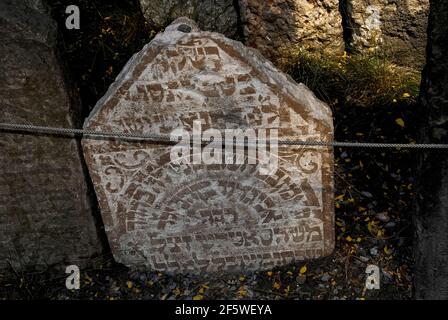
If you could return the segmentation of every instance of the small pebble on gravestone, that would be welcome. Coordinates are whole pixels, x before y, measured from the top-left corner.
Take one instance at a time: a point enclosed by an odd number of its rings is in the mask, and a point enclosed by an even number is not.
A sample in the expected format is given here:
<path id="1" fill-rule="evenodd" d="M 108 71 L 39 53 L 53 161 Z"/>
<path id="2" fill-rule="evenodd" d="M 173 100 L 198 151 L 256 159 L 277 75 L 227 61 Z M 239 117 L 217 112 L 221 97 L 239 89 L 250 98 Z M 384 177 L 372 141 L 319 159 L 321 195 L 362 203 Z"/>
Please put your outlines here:
<path id="1" fill-rule="evenodd" d="M 185 24 L 181 24 L 178 28 L 179 31 L 186 33 L 190 33 L 192 30 L 193 29 L 189 26 Z"/>

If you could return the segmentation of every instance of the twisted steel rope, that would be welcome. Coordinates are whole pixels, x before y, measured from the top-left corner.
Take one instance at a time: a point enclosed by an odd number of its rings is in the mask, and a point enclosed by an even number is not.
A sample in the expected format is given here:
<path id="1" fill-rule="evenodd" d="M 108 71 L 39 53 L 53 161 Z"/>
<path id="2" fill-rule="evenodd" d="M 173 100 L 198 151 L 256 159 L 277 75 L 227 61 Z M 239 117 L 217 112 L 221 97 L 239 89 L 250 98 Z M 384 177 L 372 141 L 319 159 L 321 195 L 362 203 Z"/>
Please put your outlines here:
<path id="1" fill-rule="evenodd" d="M 30 124 L 0 123 L 0 130 L 17 132 L 42 133 L 51 135 L 78 136 L 88 138 L 118 139 L 130 141 L 149 141 L 158 144 L 172 144 L 176 141 L 171 140 L 170 136 L 161 134 L 141 133 L 112 132 L 85 130 L 81 129 L 43 126 L 38 126 Z M 287 140 L 280 139 L 276 142 L 280 145 L 317 146 L 326 147 L 339 147 L 362 148 L 387 148 L 410 149 L 448 149 L 448 144 L 429 144 L 425 143 L 421 144 L 391 143 L 356 142 L 347 142 L 329 141 L 331 142 L 319 141 Z M 211 142 L 203 140 L 204 143 Z"/>

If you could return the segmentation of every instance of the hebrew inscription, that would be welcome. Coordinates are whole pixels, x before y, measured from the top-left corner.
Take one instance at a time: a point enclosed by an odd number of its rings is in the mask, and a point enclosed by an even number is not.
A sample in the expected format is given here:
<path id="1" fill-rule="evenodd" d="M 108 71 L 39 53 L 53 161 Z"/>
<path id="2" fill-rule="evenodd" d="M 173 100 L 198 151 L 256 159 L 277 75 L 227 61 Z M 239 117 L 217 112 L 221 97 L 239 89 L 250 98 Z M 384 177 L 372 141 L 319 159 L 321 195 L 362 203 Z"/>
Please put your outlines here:
<path id="1" fill-rule="evenodd" d="M 259 163 L 251 162 L 247 153 L 243 162 L 207 164 L 190 161 L 173 162 L 170 157 L 171 146 L 145 142 L 87 139 L 83 140 L 84 153 L 97 192 L 107 233 L 115 259 L 127 265 L 176 272 L 203 272 L 253 270 L 264 269 L 298 260 L 317 258 L 331 253 L 334 245 L 333 218 L 333 157 L 331 148 L 279 145 L 276 151 L 277 168 L 269 174 L 262 174 Z M 200 123 L 203 130 L 252 129 L 257 133 L 275 131 L 281 139 L 332 141 L 333 131 L 331 111 L 304 86 L 296 84 L 255 51 L 215 33 L 201 32 L 189 19 L 181 18 L 176 21 L 131 59 L 104 97 L 100 100 L 85 124 L 85 129 L 124 132 L 168 134 L 179 128 L 193 133 L 195 124 Z M 202 150 L 193 150 L 189 156 L 192 160 Z"/>

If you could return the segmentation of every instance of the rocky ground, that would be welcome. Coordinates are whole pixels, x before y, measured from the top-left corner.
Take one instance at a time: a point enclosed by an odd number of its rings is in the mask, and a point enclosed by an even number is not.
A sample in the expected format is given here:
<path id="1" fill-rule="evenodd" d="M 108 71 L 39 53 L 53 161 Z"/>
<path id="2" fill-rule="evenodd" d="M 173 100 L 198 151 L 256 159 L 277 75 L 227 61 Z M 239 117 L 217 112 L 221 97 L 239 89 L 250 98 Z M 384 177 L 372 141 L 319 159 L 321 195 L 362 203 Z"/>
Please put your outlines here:
<path id="1" fill-rule="evenodd" d="M 22 273 L 12 270 L 0 275 L 0 299 L 31 299 L 41 298 L 60 299 L 302 299 L 410 299 L 412 289 L 412 238 L 411 217 L 415 195 L 415 168 L 420 151 L 389 149 L 369 149 L 335 148 L 336 218 L 336 248 L 333 255 L 316 261 L 299 262 L 280 268 L 251 273 L 233 275 L 195 276 L 190 275 L 174 276 L 162 273 L 133 271 L 114 263 L 109 254 L 95 259 L 96 268 L 81 271 L 81 290 L 70 291 L 65 288 L 66 273 L 49 269 L 39 273 Z M 95 5 L 95 1 L 86 1 L 85 5 L 91 14 L 89 26 L 80 32 L 61 35 L 71 73 L 78 83 L 86 115 L 95 104 L 132 54 L 152 38 L 156 31 L 149 28 L 139 16 L 132 16 L 132 1 L 123 1 L 121 6 L 103 5 L 100 10 Z M 335 121 L 336 139 L 340 141 L 387 142 L 415 142 L 417 138 L 416 125 L 419 113 L 414 94 L 403 93 L 395 103 L 364 107 L 348 105 L 339 101 L 332 103 Z M 381 268 L 381 290 L 365 290 L 366 268 L 371 263 Z M 62 9 L 65 1 L 55 1 L 55 12 Z"/>

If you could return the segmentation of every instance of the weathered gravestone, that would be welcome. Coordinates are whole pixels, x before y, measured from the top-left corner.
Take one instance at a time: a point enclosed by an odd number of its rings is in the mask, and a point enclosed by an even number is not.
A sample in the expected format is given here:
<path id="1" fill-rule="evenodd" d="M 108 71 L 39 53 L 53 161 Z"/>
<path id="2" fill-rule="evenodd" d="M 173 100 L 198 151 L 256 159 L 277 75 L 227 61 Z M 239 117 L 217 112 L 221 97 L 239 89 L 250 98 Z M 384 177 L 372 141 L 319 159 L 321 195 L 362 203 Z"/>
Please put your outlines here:
<path id="1" fill-rule="evenodd" d="M 84 154 L 98 195 L 106 230 L 115 259 L 129 266 L 144 266 L 159 270 L 190 272 L 226 270 L 230 271 L 264 269 L 298 260 L 315 258 L 330 254 L 334 246 L 333 213 L 333 156 L 331 148 L 279 145 L 277 170 L 262 173 L 261 164 L 216 163 L 212 165 L 173 162 L 171 156 L 172 146 L 159 145 L 146 141 L 101 140 L 87 137 L 83 141 Z M 295 83 L 254 50 L 216 33 L 202 32 L 188 19 L 181 17 L 131 59 L 104 97 L 100 100 L 85 124 L 85 129 L 116 132 L 169 134 L 175 129 L 182 128 L 190 133 L 195 120 L 202 119 L 202 130 L 248 129 L 278 131 L 278 138 L 326 141 L 332 141 L 333 134 L 331 110 L 316 98 L 304 85 Z"/>
<path id="2" fill-rule="evenodd" d="M 76 140 L 50 136 L 13 133 L 0 131 L 0 269 L 12 266 L 17 270 L 28 268 L 46 268 L 50 265 L 59 264 L 76 264 L 80 266 L 86 264 L 91 256 L 101 252 L 101 245 L 98 237 L 82 163 L 81 146 Z M 75 90 L 64 77 L 63 68 L 56 49 L 57 32 L 55 23 L 45 12 L 42 1 L 22 0 L 0 0 L 0 122 L 30 124 L 45 126 L 77 127 L 76 115 L 80 109 Z"/>

